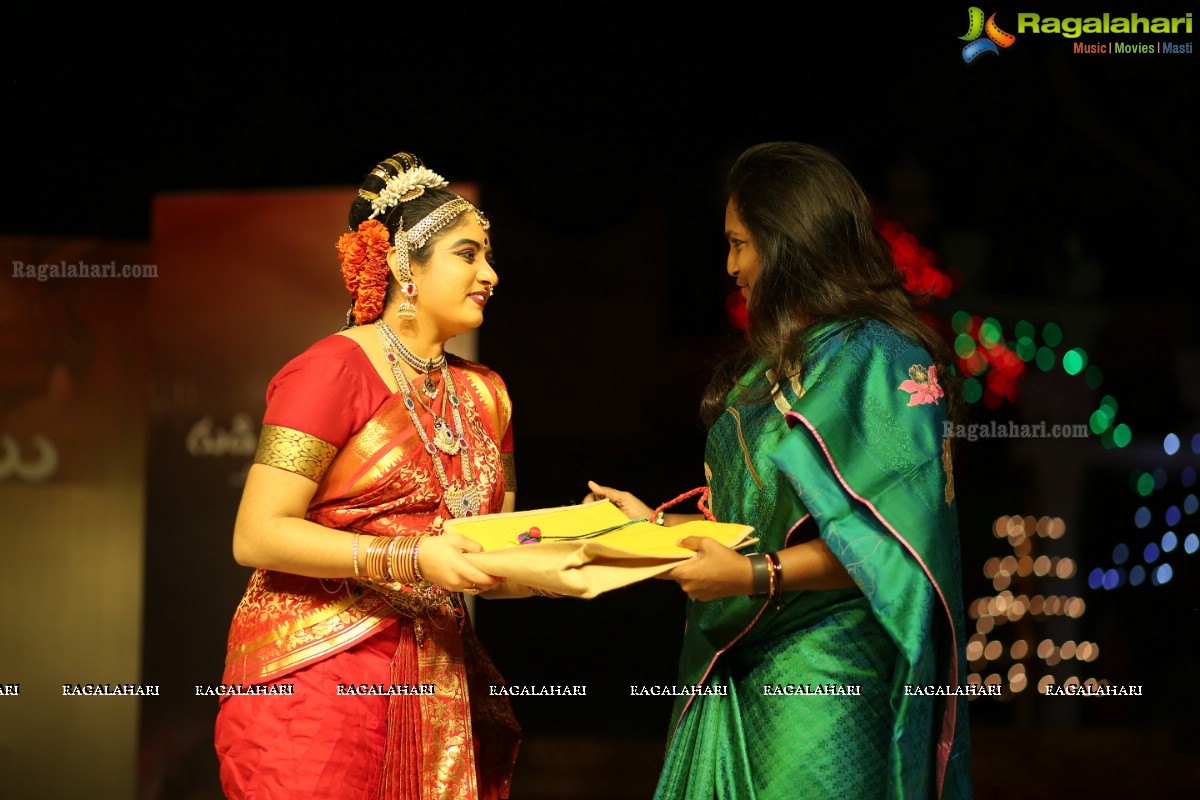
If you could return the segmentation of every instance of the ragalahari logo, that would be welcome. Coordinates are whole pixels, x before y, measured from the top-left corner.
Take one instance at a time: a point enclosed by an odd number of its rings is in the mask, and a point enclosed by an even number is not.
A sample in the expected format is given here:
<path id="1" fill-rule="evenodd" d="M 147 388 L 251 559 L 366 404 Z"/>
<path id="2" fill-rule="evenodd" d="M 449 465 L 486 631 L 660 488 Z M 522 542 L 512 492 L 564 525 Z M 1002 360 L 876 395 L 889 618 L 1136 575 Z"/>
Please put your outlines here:
<path id="1" fill-rule="evenodd" d="M 999 48 L 1009 48 L 1015 41 L 1015 36 L 1000 29 L 995 22 L 995 13 L 984 21 L 984 12 L 978 7 L 970 7 L 968 13 L 968 32 L 959 39 L 969 42 L 962 50 L 962 56 L 965 63 L 970 63 L 979 56 L 985 53 L 999 54 Z M 980 38 L 985 33 L 988 38 Z"/>

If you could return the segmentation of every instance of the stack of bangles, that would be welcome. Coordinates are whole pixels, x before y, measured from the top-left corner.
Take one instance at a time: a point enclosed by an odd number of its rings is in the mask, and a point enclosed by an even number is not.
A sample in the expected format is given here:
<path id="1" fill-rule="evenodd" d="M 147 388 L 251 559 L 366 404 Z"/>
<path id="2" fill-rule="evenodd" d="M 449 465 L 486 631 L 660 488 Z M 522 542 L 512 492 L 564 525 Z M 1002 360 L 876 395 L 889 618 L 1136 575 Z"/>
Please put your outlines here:
<path id="1" fill-rule="evenodd" d="M 418 584 L 425 582 L 418 563 L 420 542 L 425 535 L 391 537 L 385 536 L 375 536 L 367 543 L 361 570 L 359 558 L 359 539 L 361 534 L 355 532 L 352 547 L 354 576 L 378 583 Z M 549 598 L 560 598 L 564 595 L 530 587 L 534 594 Z M 462 590 L 470 594 L 480 593 L 476 590 Z"/>
<path id="2" fill-rule="evenodd" d="M 365 554 L 360 572 L 359 551 L 359 539 L 361 534 L 355 532 L 353 543 L 353 565 L 355 577 L 382 583 L 416 584 L 424 582 L 424 577 L 421 573 L 418 561 L 420 543 L 424 536 L 373 536 L 366 545 Z"/>
<path id="3" fill-rule="evenodd" d="M 749 597 L 753 599 L 769 598 L 772 606 L 776 609 L 782 608 L 783 583 L 781 563 L 776 552 L 751 554 L 747 557 L 751 562 L 753 582 L 752 591 Z"/>

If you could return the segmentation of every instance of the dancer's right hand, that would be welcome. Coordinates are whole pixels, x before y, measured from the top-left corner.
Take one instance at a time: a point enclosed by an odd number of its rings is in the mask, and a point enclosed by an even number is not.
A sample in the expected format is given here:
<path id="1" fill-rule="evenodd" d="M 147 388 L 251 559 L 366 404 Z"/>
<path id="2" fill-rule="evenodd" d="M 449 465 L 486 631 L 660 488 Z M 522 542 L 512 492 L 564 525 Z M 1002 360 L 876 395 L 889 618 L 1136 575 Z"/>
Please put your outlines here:
<path id="1" fill-rule="evenodd" d="M 487 574 L 475 567 L 462 554 L 483 552 L 483 547 L 476 542 L 459 534 L 447 533 L 436 536 L 427 536 L 421 540 L 418 553 L 418 561 L 421 572 L 426 580 L 449 591 L 476 593 L 492 589 L 502 584 L 505 580 Z"/>

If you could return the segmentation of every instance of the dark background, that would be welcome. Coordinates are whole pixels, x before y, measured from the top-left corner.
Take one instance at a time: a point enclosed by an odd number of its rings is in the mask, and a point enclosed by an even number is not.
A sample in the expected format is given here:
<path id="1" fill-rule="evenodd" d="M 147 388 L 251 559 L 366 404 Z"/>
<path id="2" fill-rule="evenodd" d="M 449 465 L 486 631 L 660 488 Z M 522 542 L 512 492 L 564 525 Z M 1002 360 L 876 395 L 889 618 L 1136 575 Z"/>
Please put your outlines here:
<path id="1" fill-rule="evenodd" d="M 515 401 L 521 509 L 580 500 L 588 477 L 635 491 L 654 504 L 702 483 L 703 432 L 695 419 L 698 399 L 714 360 L 737 336 L 726 320 L 721 181 L 733 156 L 757 141 L 800 140 L 823 145 L 845 160 L 884 215 L 900 222 L 963 279 L 954 296 L 929 308 L 943 320 L 961 308 L 1003 320 L 1074 321 L 1106 383 L 1143 450 L 1122 461 L 1097 446 L 1084 453 L 1083 503 L 1069 527 L 1082 571 L 1107 566 L 1114 542 L 1135 540 L 1128 475 L 1160 466 L 1162 436 L 1174 430 L 1187 442 L 1200 428 L 1196 394 L 1197 153 L 1190 113 L 1196 102 L 1196 55 L 1078 56 L 1059 35 L 1022 35 L 1009 50 L 964 65 L 960 55 L 967 8 L 854 4 L 767 12 L 731 7 L 654 16 L 602 6 L 416 12 L 400 5 L 329 9 L 303 19 L 299 8 L 226 12 L 189 6 L 167 19 L 119 12 L 9 20 L 5 28 L 3 203 L 0 233 L 149 239 L 153 198 L 163 192 L 355 185 L 379 159 L 404 148 L 452 179 L 475 182 L 491 220 L 501 285 L 481 335 L 480 358 L 505 376 Z M 598 688 L 577 705 L 517 703 L 527 735 L 662 739 L 670 704 L 628 697 L 621 686 L 673 681 L 684 603 L 673 584 L 653 582 L 594 600 L 481 605 L 477 627 L 512 683 L 585 683 Z M 1178 562 L 1173 584 L 1119 595 L 1075 590 L 1090 602 L 1081 638 L 1110 643 L 1095 668 L 1115 682 L 1159 687 L 1153 698 L 1070 709 L 1027 693 L 1016 702 L 972 704 L 978 731 L 998 733 L 975 743 L 981 770 L 1007 759 L 987 749 L 1054 731 L 1146 729 L 1168 737 L 1156 764 L 1194 763 L 1198 743 L 1186 722 L 1196 709 L 1184 679 L 1196 653 L 1195 561 Z M 1056 515 L 1055 487 L 1007 442 L 965 445 L 957 469 L 967 601 L 992 591 L 979 566 L 1000 550 L 989 529 L 997 514 Z M 176 644 L 154 642 L 153 589 L 148 587 L 146 673 L 167 672 Z M 1069 14 L 1071 8 L 1041 4 L 983 9 L 1015 33 L 1015 11 Z M 225 617 L 210 623 L 217 640 L 209 662 L 189 662 L 198 675 L 218 673 Z M 210 756 L 197 755 L 175 781 L 209 781 Z M 1041 774 L 1042 785 L 1060 787 L 1083 772 L 1060 763 Z M 1021 418 L 1020 405 L 972 409 L 972 420 Z M 228 530 L 236 505 L 208 509 L 211 530 Z M 1041 409 L 1071 389 L 1042 380 Z M 1186 4 L 1162 2 L 1141 15 L 1183 15 Z M 143 734 L 168 724 L 147 710 Z M 330 291 L 339 290 L 330 247 Z"/>

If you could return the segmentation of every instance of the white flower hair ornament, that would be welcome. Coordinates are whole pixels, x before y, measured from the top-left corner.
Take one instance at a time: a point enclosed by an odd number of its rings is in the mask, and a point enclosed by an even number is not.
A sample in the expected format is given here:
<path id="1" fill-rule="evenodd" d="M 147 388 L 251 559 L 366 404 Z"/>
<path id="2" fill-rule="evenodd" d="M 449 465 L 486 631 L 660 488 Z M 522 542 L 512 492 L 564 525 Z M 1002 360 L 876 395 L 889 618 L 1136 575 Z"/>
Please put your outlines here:
<path id="1" fill-rule="evenodd" d="M 449 183 L 442 176 L 423 166 L 419 166 L 395 175 L 388 179 L 385 186 L 371 202 L 373 213 L 369 216 L 372 218 L 398 204 L 412 200 L 422 195 L 426 189 L 444 188 Z"/>

